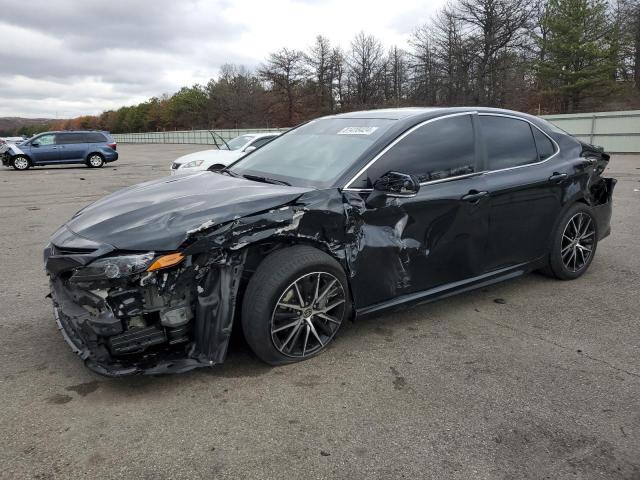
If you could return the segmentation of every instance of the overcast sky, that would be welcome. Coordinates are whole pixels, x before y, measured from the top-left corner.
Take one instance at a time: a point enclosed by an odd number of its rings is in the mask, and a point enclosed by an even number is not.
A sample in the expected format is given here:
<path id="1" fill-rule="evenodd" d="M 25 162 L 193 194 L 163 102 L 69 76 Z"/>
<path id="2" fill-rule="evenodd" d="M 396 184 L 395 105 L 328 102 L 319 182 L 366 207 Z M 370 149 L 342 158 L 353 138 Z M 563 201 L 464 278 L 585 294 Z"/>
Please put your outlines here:
<path id="1" fill-rule="evenodd" d="M 269 53 L 283 47 L 306 49 L 317 34 L 322 34 L 346 48 L 355 34 L 362 30 L 377 35 L 387 47 L 396 44 L 403 47 L 415 26 L 426 22 L 444 0 L 403 0 L 395 2 L 371 0 L 114 0 L 0 0 L 0 116 L 68 118 L 84 114 L 92 114 L 145 100 L 153 96 L 174 92 L 182 86 L 205 82 L 218 74 L 219 66 L 225 63 L 238 63 L 254 69 Z"/>

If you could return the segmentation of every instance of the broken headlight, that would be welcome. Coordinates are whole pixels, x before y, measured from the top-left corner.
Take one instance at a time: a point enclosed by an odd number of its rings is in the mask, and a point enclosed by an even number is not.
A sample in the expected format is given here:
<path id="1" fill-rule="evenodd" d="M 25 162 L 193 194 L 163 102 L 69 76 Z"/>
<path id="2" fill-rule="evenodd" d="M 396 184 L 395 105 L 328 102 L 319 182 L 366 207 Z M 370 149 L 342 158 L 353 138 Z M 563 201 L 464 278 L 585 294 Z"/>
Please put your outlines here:
<path id="1" fill-rule="evenodd" d="M 144 272 L 152 263 L 155 257 L 154 252 L 150 253 L 109 257 L 96 260 L 88 265 L 77 270 L 75 274 L 71 277 L 71 281 L 90 281 L 120 278 L 138 273 Z"/>

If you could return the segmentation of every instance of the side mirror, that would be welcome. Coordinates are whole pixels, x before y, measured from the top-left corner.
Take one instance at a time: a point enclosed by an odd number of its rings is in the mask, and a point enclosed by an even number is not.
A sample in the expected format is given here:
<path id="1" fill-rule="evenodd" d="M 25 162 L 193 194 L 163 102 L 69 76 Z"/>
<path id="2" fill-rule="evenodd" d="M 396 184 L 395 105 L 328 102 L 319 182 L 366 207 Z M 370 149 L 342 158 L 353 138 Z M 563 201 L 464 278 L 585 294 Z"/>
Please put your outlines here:
<path id="1" fill-rule="evenodd" d="M 256 150 L 256 147 L 254 146 L 249 146 L 245 148 L 244 152 L 246 153 Z"/>
<path id="2" fill-rule="evenodd" d="M 404 198 L 416 196 L 420 188 L 420 181 L 413 175 L 396 172 L 389 172 L 384 175 L 374 182 L 373 191 L 367 199 L 367 205 L 376 208 L 383 205 L 387 197 L 399 197 Z"/>
<path id="3" fill-rule="evenodd" d="M 415 176 L 397 172 L 389 172 L 384 175 L 374 182 L 374 191 L 379 191 L 384 193 L 389 196 L 396 197 L 408 197 L 415 196 L 418 192 L 420 188 L 420 184 L 418 180 Z"/>
<path id="4" fill-rule="evenodd" d="M 40 144 L 37 142 L 33 142 L 32 141 L 31 146 L 36 147 L 38 147 Z"/>

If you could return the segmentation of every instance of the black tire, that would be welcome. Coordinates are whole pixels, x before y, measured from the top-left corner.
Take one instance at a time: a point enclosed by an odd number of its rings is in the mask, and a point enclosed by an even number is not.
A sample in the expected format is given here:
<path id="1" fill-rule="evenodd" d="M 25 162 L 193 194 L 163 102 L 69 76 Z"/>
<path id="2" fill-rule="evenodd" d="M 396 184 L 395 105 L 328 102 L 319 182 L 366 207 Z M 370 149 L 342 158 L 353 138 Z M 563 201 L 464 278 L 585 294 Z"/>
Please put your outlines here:
<path id="1" fill-rule="evenodd" d="M 31 167 L 31 163 L 27 156 L 22 155 L 18 155 L 14 157 L 13 158 L 11 164 L 14 169 L 16 170 L 23 171 L 27 170 Z"/>
<path id="2" fill-rule="evenodd" d="M 598 241 L 598 225 L 590 207 L 580 202 L 571 206 L 562 217 L 553 234 L 548 266 L 542 270 L 543 273 L 561 280 L 573 280 L 584 274 L 589 267 L 595 255 Z M 585 232 L 583 237 L 577 231 L 574 239 L 575 226 L 580 224 L 580 230 Z M 582 238 L 574 244 L 574 240 L 578 237 Z M 575 264 L 570 260 L 575 258 Z"/>
<path id="3" fill-rule="evenodd" d="M 215 164 L 208 168 L 209 171 L 217 171 L 222 169 L 225 168 L 225 165 L 219 164 Z"/>
<path id="4" fill-rule="evenodd" d="M 293 246 L 276 251 L 265 258 L 249 281 L 242 303 L 242 327 L 246 341 L 257 356 L 266 363 L 273 365 L 282 365 L 308 359 L 321 352 L 332 341 L 340 327 L 349 316 L 351 307 L 348 286 L 345 274 L 339 263 L 326 253 L 309 246 Z M 279 311 L 285 303 L 278 303 L 293 291 L 294 283 L 302 282 L 306 284 L 317 279 L 314 298 L 318 298 L 318 290 L 320 285 L 328 291 L 324 300 L 326 306 L 334 291 L 341 292 L 344 297 L 343 307 L 340 311 L 339 322 L 323 320 L 326 314 L 312 314 L 316 305 L 283 313 Z M 301 332 L 288 343 L 292 350 L 287 354 L 283 353 L 287 346 L 280 340 L 280 346 L 275 346 L 279 336 L 287 336 L 296 329 Z M 299 338 L 305 334 L 311 331 L 316 335 L 312 339 L 316 349 L 306 353 L 307 341 Z M 276 334 L 276 321 L 286 323 L 292 321 L 300 324 Z M 302 356 L 293 349 L 294 344 L 302 344 L 304 340 Z M 338 319 L 337 310 L 341 308 L 337 305 L 334 310 L 327 310 L 333 319 Z M 330 300 L 336 304 L 340 301 L 337 295 Z M 289 315 L 288 319 L 279 319 L 283 315 Z M 302 290 L 304 295 L 304 285 L 300 285 Z"/>
<path id="5" fill-rule="evenodd" d="M 95 152 L 88 155 L 86 164 L 90 168 L 101 168 L 104 164 L 104 157 L 100 154 Z"/>

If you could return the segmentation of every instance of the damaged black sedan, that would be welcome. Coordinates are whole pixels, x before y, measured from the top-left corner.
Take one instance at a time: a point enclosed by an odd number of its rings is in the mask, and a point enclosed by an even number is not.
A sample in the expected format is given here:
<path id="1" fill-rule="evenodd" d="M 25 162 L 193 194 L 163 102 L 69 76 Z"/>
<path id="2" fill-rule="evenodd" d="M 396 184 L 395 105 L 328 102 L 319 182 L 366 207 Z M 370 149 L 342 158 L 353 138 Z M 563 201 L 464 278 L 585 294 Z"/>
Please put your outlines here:
<path id="1" fill-rule="evenodd" d="M 356 112 L 317 119 L 297 127 L 221 171 L 160 179 L 121 190 L 81 210 L 54 234 L 44 254 L 57 323 L 67 342 L 92 370 L 107 375 L 170 373 L 224 362 L 232 327 L 241 328 L 250 347 L 261 360 L 276 365 L 306 359 L 324 350 L 346 320 L 404 305 L 428 301 L 540 270 L 560 279 L 576 279 L 588 269 L 600 240 L 609 234 L 613 180 L 601 176 L 610 158 L 600 149 L 583 143 L 538 118 L 515 112 L 484 108 L 420 109 Z"/>

